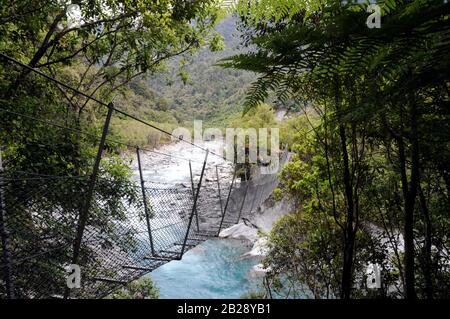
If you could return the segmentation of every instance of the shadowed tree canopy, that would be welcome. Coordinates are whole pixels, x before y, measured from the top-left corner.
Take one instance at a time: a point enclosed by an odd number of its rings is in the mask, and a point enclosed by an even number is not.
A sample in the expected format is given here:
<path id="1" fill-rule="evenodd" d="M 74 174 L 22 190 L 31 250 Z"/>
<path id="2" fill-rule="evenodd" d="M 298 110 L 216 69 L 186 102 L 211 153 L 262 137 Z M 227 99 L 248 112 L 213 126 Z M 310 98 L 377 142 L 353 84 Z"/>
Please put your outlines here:
<path id="1" fill-rule="evenodd" d="M 111 1 L 35 1 L 20 1 L 11 1 L 0 8 L 0 51 L 14 57 L 30 66 L 64 78 L 63 80 L 87 93 L 103 99 L 109 97 L 111 93 L 138 76 L 150 73 L 162 68 L 164 61 L 184 53 L 191 53 L 209 42 L 212 48 L 219 46 L 213 29 L 221 15 L 215 0 L 190 1 L 169 0 L 155 1 L 117 0 Z M 75 110 L 82 111 L 88 102 L 78 100 L 68 92 L 67 99 Z M 29 71 L 25 71 L 10 85 L 13 90 L 22 82 Z M 70 67 L 76 65 L 76 72 Z"/>
<path id="2" fill-rule="evenodd" d="M 446 2 L 430 0 L 377 1 L 382 14 L 381 29 L 366 27 L 368 3 L 332 1 L 264 1 L 241 0 L 237 7 L 245 33 L 244 40 L 251 51 L 222 60 L 223 67 L 254 71 L 260 75 L 247 94 L 246 111 L 254 108 L 267 99 L 270 92 L 274 92 L 279 101 L 293 101 L 314 108 L 321 119 L 320 125 L 311 128 L 316 137 L 318 155 L 323 156 L 323 162 L 316 159 L 309 149 L 298 148 L 298 161 L 319 166 L 325 175 L 313 175 L 314 180 L 327 182 L 331 205 L 321 212 L 328 210 L 341 231 L 342 247 L 336 258 L 341 258 L 342 270 L 338 269 L 340 280 L 340 297 L 349 298 L 356 293 L 352 291 L 360 259 L 356 257 L 362 249 L 358 243 L 358 232 L 374 222 L 366 214 L 371 211 L 370 205 L 364 208 L 364 196 L 372 197 L 364 193 L 374 186 L 366 179 L 375 149 L 382 146 L 381 152 L 397 174 L 402 218 L 400 224 L 405 242 L 403 261 L 399 265 L 404 297 L 415 298 L 419 289 L 421 296 L 432 298 L 436 277 L 445 276 L 445 270 L 441 269 L 432 274 L 430 266 L 442 257 L 432 257 L 432 243 L 442 242 L 432 235 L 441 227 L 433 224 L 433 218 L 439 219 L 441 212 L 440 208 L 431 214 L 427 206 L 442 195 L 448 199 L 449 189 L 448 161 L 442 158 L 449 156 L 449 97 L 450 7 Z M 421 189 L 430 182 L 431 175 L 439 180 L 437 188 L 429 189 L 428 199 Z M 436 295 L 445 297 L 448 285 L 441 282 L 442 290 Z M 313 184 L 313 198 L 320 201 L 317 184 Z M 389 215 L 390 211 L 384 207 L 377 213 Z M 310 180 L 301 174 L 297 182 Z M 424 239 L 423 246 L 416 247 L 420 237 Z M 287 182 L 294 178 L 287 173 Z"/>

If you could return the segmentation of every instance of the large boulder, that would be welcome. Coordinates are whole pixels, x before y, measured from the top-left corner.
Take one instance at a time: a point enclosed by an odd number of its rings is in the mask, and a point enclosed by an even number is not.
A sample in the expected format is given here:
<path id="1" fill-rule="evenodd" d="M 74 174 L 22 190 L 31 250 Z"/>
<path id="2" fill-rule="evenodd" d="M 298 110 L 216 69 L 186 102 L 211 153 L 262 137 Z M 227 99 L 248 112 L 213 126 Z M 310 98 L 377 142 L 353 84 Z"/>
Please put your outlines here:
<path id="1" fill-rule="evenodd" d="M 221 231 L 219 235 L 220 238 L 227 238 L 234 239 L 245 240 L 249 241 L 253 243 L 258 239 L 257 229 L 248 226 L 243 223 L 239 223 Z"/>
<path id="2" fill-rule="evenodd" d="M 263 259 L 268 253 L 267 241 L 268 241 L 267 237 L 261 237 L 256 240 L 251 250 L 248 252 L 242 255 L 243 258 L 256 258 Z"/>

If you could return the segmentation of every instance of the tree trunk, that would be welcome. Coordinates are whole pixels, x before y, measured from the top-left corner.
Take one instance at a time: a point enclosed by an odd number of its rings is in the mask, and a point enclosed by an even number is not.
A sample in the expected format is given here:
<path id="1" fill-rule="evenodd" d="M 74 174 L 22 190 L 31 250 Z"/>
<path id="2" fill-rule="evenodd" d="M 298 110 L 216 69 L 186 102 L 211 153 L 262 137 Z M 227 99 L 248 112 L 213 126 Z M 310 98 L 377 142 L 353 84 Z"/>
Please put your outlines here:
<path id="1" fill-rule="evenodd" d="M 419 184 L 419 197 L 425 228 L 425 236 L 423 249 L 424 263 L 424 273 L 423 273 L 425 281 L 425 292 L 427 299 L 433 299 L 433 293 L 432 272 L 431 274 L 432 264 L 431 252 L 432 244 L 432 225 L 430 215 L 426 201 L 423 191 Z"/>
<path id="2" fill-rule="evenodd" d="M 347 147 L 347 141 L 345 128 L 342 121 L 339 121 L 339 135 L 341 143 L 341 147 L 343 164 L 343 178 L 347 208 L 347 215 L 345 228 L 343 228 L 344 245 L 343 256 L 343 268 L 341 282 L 341 299 L 350 299 L 353 282 L 352 278 L 353 266 L 353 259 L 355 235 L 353 223 L 354 223 L 354 211 L 353 190 L 349 165 L 349 157 Z M 340 91 L 339 79 L 335 76 L 334 81 L 335 105 L 336 111 L 339 115 L 340 109 Z"/>
<path id="3" fill-rule="evenodd" d="M 65 16 L 65 12 L 60 12 L 55 18 L 50 26 L 48 31 L 46 35 L 38 49 L 34 54 L 28 64 L 29 67 L 34 68 L 38 64 L 41 59 L 46 53 L 50 46 L 50 39 L 55 32 L 57 28 L 58 24 Z M 22 69 L 16 80 L 13 83 L 11 87 L 10 85 L 9 91 L 14 93 L 10 96 L 13 96 L 17 90 L 20 85 L 26 77 L 30 74 L 31 70 L 27 69 Z"/>
<path id="4" fill-rule="evenodd" d="M 414 221 L 413 217 L 414 209 L 414 205 L 413 196 L 410 194 L 408 194 L 405 205 L 405 213 L 404 236 L 404 241 L 405 251 L 404 255 L 405 273 L 405 295 L 406 299 L 415 299 L 415 276 L 414 253 L 414 240 L 413 227 Z"/>
<path id="5" fill-rule="evenodd" d="M 353 222 L 354 224 L 354 211 L 353 194 L 350 173 L 345 131 L 343 125 L 339 125 L 343 162 L 343 176 L 347 206 L 347 221 L 344 236 L 344 248 L 342 280 L 342 299 L 350 299 L 353 280 L 352 281 L 353 262 L 354 244 L 355 238 Z"/>
<path id="6" fill-rule="evenodd" d="M 417 108 L 414 100 L 411 104 L 411 116 L 410 123 L 411 133 L 410 137 L 411 143 L 411 175 L 409 184 L 408 186 L 406 171 L 406 157 L 402 133 L 398 139 L 399 153 L 399 157 L 401 168 L 401 177 L 404 200 L 405 205 L 404 210 L 404 246 L 405 290 L 405 299 L 416 299 L 415 286 L 414 239 L 414 212 L 419 180 L 419 149 L 417 133 L 417 126 L 418 122 L 417 113 Z"/>

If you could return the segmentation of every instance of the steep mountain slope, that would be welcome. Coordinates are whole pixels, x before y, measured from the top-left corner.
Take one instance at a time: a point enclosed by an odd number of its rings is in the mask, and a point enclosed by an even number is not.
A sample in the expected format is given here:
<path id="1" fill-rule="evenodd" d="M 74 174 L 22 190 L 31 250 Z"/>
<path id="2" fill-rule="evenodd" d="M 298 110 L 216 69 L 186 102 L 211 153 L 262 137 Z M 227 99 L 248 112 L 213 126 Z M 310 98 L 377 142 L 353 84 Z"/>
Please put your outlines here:
<path id="1" fill-rule="evenodd" d="M 227 17 L 218 25 L 217 30 L 223 37 L 225 49 L 219 52 L 212 52 L 207 49 L 203 49 L 192 57 L 187 57 L 185 61 L 179 59 L 169 62 L 169 74 L 161 74 L 151 78 L 148 82 L 151 89 L 166 100 L 169 109 L 175 109 L 177 114 L 181 113 L 184 122 L 199 119 L 203 120 L 205 126 L 216 126 L 223 127 L 232 119 L 240 115 L 243 100 L 245 96 L 245 91 L 254 78 L 251 73 L 224 69 L 213 65 L 223 58 L 235 54 L 239 51 L 240 35 L 236 29 L 235 20 L 231 17 Z M 180 63 L 184 64 L 181 68 L 190 75 L 185 84 L 179 75 Z"/>
<path id="2" fill-rule="evenodd" d="M 211 52 L 208 48 L 203 49 L 191 56 L 186 56 L 173 59 L 167 62 L 167 71 L 151 75 L 146 79 L 140 78 L 133 81 L 122 89 L 116 100 L 117 104 L 123 109 L 169 131 L 181 126 L 191 128 L 194 120 L 203 120 L 203 126 L 223 128 L 228 126 L 242 115 L 243 104 L 248 86 L 254 81 L 254 74 L 247 72 L 221 68 L 214 65 L 221 59 L 236 54 L 240 51 L 240 34 L 236 27 L 235 19 L 227 16 L 217 27 L 217 31 L 222 35 L 225 48 L 218 52 Z M 114 119 L 113 124 L 113 133 L 131 144 L 148 145 L 155 146 L 162 142 L 168 142 L 167 137 L 163 136 L 154 130 L 124 119 Z M 180 75 L 180 71 L 189 75 L 187 81 Z"/>

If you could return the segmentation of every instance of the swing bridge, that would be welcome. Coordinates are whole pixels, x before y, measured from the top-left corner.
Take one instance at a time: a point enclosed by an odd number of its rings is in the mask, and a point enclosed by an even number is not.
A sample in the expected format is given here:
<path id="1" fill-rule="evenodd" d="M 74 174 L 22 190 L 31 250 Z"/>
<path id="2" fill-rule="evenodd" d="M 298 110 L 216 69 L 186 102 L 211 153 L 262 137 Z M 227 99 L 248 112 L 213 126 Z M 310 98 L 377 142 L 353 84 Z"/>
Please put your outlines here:
<path id="1" fill-rule="evenodd" d="M 104 103 L 38 70 L 0 53 L 0 57 L 19 67 L 50 81 L 61 89 L 65 89 L 105 107 L 107 112 L 100 136 L 31 115 L 0 107 L 1 118 L 11 120 L 19 117 L 43 128 L 61 130 L 61 135 L 73 134 L 96 142 L 97 154 L 91 171 L 88 175 L 62 176 L 41 172 L 36 168 L 29 171 L 8 171 L 8 157 L 0 167 L 0 233 L 1 237 L 0 284 L 0 298 L 102 298 L 170 261 L 181 260 L 186 252 L 209 239 L 218 237 L 221 231 L 256 213 L 258 209 L 270 196 L 277 183 L 277 174 L 249 177 L 239 172 L 233 164 L 221 165 L 211 163 L 210 158 L 222 156 L 201 146 L 180 139 L 178 143 L 189 143 L 192 147 L 204 151 L 204 160 L 199 164 L 200 170 L 194 173 L 192 160 L 130 145 L 124 145 L 134 150 L 139 174 L 138 181 L 109 176 L 103 166 L 109 159 L 102 159 L 108 143 L 122 143 L 108 138 L 111 120 L 115 114 L 138 122 L 164 134 L 172 134 L 152 124 L 118 109 L 111 103 Z M 147 180 L 141 159 L 144 153 L 185 161 L 185 169 L 189 171 L 190 185 L 168 185 Z M 68 267 L 75 264 L 81 269 L 81 287 L 69 289 L 67 283 Z M 30 141 L 28 145 L 42 156 L 53 154 L 55 146 Z M 219 169 L 228 173 L 229 178 L 220 178 Z M 287 160 L 287 152 L 280 154 L 282 163 Z"/>

